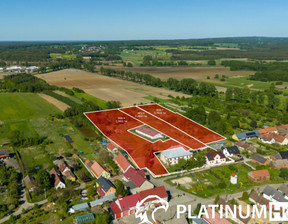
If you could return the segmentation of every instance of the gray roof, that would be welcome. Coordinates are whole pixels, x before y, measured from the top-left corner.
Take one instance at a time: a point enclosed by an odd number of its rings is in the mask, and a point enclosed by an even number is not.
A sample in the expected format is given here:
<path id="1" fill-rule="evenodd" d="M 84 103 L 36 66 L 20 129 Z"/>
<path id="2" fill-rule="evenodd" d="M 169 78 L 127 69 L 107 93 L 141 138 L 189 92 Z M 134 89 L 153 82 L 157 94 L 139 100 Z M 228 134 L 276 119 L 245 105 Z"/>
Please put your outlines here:
<path id="1" fill-rule="evenodd" d="M 192 153 L 188 151 L 186 151 L 183 147 L 179 146 L 179 147 L 171 149 L 166 150 L 161 152 L 162 155 L 169 159 L 172 158 L 177 158 L 181 157 L 188 156 L 192 155 Z"/>
<path id="2" fill-rule="evenodd" d="M 125 187 L 129 190 L 137 188 L 137 186 L 131 181 L 126 182 L 124 183 Z"/>
<path id="3" fill-rule="evenodd" d="M 247 138 L 254 138 L 258 136 L 259 135 L 260 135 L 259 131 L 257 130 L 253 130 L 255 131 L 251 131 L 239 133 L 236 134 L 237 138 L 241 140 L 245 140 Z"/>
<path id="4" fill-rule="evenodd" d="M 103 204 L 104 203 L 108 201 L 112 201 L 117 198 L 115 195 L 115 193 L 111 193 L 111 194 L 104 196 L 101 198 L 90 202 L 90 206 L 92 207 Z"/>
<path id="5" fill-rule="evenodd" d="M 277 159 L 282 159 L 281 155 L 278 153 L 273 155 L 275 156 L 274 157 Z"/>
<path id="6" fill-rule="evenodd" d="M 9 153 L 7 149 L 3 150 L 0 150 L 0 155 L 4 155 L 9 156 Z"/>
<path id="7" fill-rule="evenodd" d="M 279 188 L 278 190 L 282 192 L 286 195 L 288 195 L 288 184 L 282 184 Z"/>
<path id="8" fill-rule="evenodd" d="M 193 218 L 193 223 L 200 224 L 210 224 L 207 222 L 202 218 L 195 218 L 194 220 Z"/>
<path id="9" fill-rule="evenodd" d="M 89 209 L 89 207 L 88 203 L 84 202 L 86 203 L 79 204 L 72 206 L 72 210 L 73 209 L 76 211 L 83 211 Z"/>
<path id="10" fill-rule="evenodd" d="M 254 160 L 258 161 L 258 162 L 263 164 L 268 160 L 263 157 L 257 154 L 256 154 L 251 158 Z"/>
<path id="11" fill-rule="evenodd" d="M 266 186 L 263 191 L 263 194 L 265 194 L 272 197 L 272 198 L 278 202 L 288 202 L 288 200 L 284 198 L 285 195 L 281 192 L 270 186 Z"/>
<path id="12" fill-rule="evenodd" d="M 226 148 L 229 153 L 230 154 L 234 154 L 232 155 L 239 154 L 240 154 L 240 151 L 236 145 L 230 147 L 226 147 Z"/>
<path id="13" fill-rule="evenodd" d="M 111 181 L 101 176 L 102 177 L 99 177 L 96 181 L 104 192 L 106 193 L 111 187 L 115 188 L 115 187 L 111 182 Z"/>

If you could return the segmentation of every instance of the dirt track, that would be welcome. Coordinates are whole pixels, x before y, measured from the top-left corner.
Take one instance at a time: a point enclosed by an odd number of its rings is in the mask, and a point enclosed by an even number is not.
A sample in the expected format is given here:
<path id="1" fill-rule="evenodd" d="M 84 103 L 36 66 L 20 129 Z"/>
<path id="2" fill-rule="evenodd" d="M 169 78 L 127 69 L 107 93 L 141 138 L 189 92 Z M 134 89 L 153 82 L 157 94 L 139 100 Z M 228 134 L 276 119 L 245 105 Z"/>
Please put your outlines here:
<path id="1" fill-rule="evenodd" d="M 158 88 L 152 87 L 118 79 L 74 69 L 68 69 L 39 75 L 36 76 L 47 81 L 49 84 L 69 88 L 77 87 L 84 90 L 87 93 L 91 95 L 107 101 L 112 100 L 116 100 L 121 102 L 123 106 L 130 106 L 134 104 L 145 103 L 150 103 L 150 100 L 142 98 L 150 95 L 151 96 L 166 99 L 168 98 L 168 95 L 177 96 L 182 96 L 189 97 L 189 95 L 168 90 L 162 88 Z"/>

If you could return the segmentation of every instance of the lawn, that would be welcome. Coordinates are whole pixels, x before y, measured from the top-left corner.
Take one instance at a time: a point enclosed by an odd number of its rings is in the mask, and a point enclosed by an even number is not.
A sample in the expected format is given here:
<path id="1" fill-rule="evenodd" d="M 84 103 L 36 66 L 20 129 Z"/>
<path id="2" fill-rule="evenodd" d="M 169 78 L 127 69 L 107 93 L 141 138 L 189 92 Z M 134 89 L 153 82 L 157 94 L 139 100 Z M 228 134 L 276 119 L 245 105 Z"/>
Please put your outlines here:
<path id="1" fill-rule="evenodd" d="M 35 94 L 31 93 L 0 93 L 0 120 L 2 121 L 13 120 L 28 119 L 36 117 L 45 116 L 61 112 L 56 108 Z"/>
<path id="2" fill-rule="evenodd" d="M 82 98 L 88 101 L 92 101 L 93 102 L 97 105 L 103 109 L 107 109 L 107 105 L 106 107 L 107 102 L 106 101 L 99 98 L 93 96 L 86 93 L 82 93 L 74 92 L 75 96 L 79 99 L 83 99 Z"/>
<path id="3" fill-rule="evenodd" d="M 50 53 L 50 57 L 54 59 L 60 58 L 65 59 L 75 59 L 76 57 L 76 55 L 74 54 L 68 54 L 54 53 Z"/>
<path id="4" fill-rule="evenodd" d="M 35 136 L 35 131 L 31 126 L 27 120 L 23 120 L 21 121 L 14 121 L 8 122 L 4 125 L 6 125 L 6 130 L 9 134 L 10 131 L 18 130 L 24 133 L 24 137 L 31 137 Z"/>

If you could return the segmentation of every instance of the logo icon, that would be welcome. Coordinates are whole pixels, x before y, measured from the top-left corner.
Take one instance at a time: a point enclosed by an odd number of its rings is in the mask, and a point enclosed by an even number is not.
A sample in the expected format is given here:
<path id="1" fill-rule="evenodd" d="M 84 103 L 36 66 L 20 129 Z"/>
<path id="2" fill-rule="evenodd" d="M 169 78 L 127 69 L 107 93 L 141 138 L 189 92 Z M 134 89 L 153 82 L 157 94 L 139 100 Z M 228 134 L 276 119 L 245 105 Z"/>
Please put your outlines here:
<path id="1" fill-rule="evenodd" d="M 141 222 L 138 224 L 152 224 L 156 222 L 155 217 L 155 213 L 160 209 L 164 209 L 166 213 L 169 207 L 169 203 L 165 200 L 156 195 L 150 195 L 141 200 L 142 201 L 137 202 L 136 207 L 135 217 L 138 218 L 140 218 Z M 151 214 L 151 217 L 153 221 L 152 223 L 148 218 L 148 216 L 147 212 L 151 207 L 152 204 L 158 204 Z"/>

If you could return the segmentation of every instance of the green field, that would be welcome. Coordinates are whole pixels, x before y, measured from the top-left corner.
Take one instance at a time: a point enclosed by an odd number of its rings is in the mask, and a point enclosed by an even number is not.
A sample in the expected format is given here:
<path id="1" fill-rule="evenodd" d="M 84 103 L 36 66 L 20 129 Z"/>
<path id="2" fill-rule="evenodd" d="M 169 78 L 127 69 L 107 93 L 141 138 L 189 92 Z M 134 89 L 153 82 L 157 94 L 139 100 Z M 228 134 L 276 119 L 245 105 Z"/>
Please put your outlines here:
<path id="1" fill-rule="evenodd" d="M 54 53 L 50 53 L 50 57 L 54 59 L 60 58 L 67 59 L 75 59 L 76 57 L 76 55 L 74 54 L 66 54 Z"/>
<path id="2" fill-rule="evenodd" d="M 86 93 L 82 93 L 74 92 L 75 96 L 79 99 L 83 99 L 82 98 L 88 101 L 92 101 L 93 102 L 97 105 L 103 109 L 107 109 L 107 105 L 106 107 L 107 102 L 99 98 L 97 98 Z"/>
<path id="3" fill-rule="evenodd" d="M 36 117 L 45 116 L 61 112 L 55 107 L 40 97 L 35 94 L 31 93 L 0 93 L 0 121 L 18 120 L 23 119 L 28 119 Z"/>

